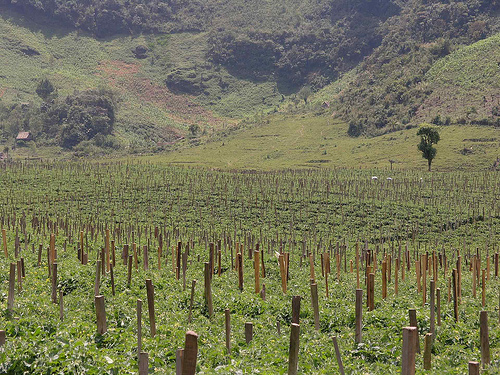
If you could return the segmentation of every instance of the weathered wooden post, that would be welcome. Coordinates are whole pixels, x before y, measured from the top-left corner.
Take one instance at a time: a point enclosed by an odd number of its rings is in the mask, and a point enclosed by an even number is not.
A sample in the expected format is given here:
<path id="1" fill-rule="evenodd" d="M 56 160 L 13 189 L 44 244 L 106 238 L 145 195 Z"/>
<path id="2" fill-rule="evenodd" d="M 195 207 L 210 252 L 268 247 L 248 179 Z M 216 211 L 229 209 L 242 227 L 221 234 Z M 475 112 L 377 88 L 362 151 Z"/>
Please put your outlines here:
<path id="1" fill-rule="evenodd" d="M 479 362 L 471 361 L 468 363 L 469 375 L 479 375 L 480 373 L 480 364 Z"/>
<path id="2" fill-rule="evenodd" d="M 205 301 L 208 311 L 210 319 L 213 315 L 213 306 L 212 301 L 211 284 L 210 265 L 208 262 L 204 263 L 205 267 L 204 272 L 204 281 L 205 287 L 204 291 Z"/>
<path id="3" fill-rule="evenodd" d="M 148 374 L 149 360 L 148 353 L 144 352 L 141 352 L 139 356 L 139 375 L 146 375 Z"/>
<path id="4" fill-rule="evenodd" d="M 253 323 L 251 322 L 246 322 L 245 325 L 245 339 L 247 344 L 248 344 L 252 341 L 253 337 Z"/>
<path id="5" fill-rule="evenodd" d="M 128 261 L 128 265 L 127 282 L 127 286 L 130 287 L 131 283 L 132 270 L 132 266 L 133 256 L 131 255 L 129 255 Z"/>
<path id="6" fill-rule="evenodd" d="M 64 311 L 63 296 L 63 292 L 61 289 L 59 292 L 59 298 L 60 316 L 60 320 L 63 321 L 64 317 Z"/>
<path id="7" fill-rule="evenodd" d="M 319 330 L 320 326 L 319 325 L 319 310 L 318 297 L 317 284 L 315 283 L 311 283 L 311 297 L 312 305 L 314 313 L 315 330 Z"/>
<path id="8" fill-rule="evenodd" d="M 4 346 L 6 341 L 6 334 L 5 330 L 0 330 L 0 347 Z"/>
<path id="9" fill-rule="evenodd" d="M 375 277 L 374 273 L 370 273 L 369 276 L 369 290 L 370 294 L 369 307 L 369 311 L 373 311 L 375 307 L 374 302 L 374 289 Z"/>
<path id="10" fill-rule="evenodd" d="M 104 296 L 100 295 L 96 295 L 95 298 L 95 302 L 97 321 L 97 329 L 98 333 L 102 335 L 103 334 L 107 331 L 106 318 L 104 299 Z"/>
<path id="11" fill-rule="evenodd" d="M 191 323 L 192 316 L 192 312 L 194 300 L 194 294 L 195 290 L 196 280 L 193 280 L 192 283 L 190 299 L 190 303 L 188 319 L 188 323 Z"/>
<path id="12" fill-rule="evenodd" d="M 184 353 L 182 363 L 182 375 L 194 375 L 196 371 L 196 367 L 198 350 L 198 336 L 195 332 L 191 331 L 187 331 L 185 339 Z"/>
<path id="13" fill-rule="evenodd" d="M 230 311 L 229 309 L 225 309 L 225 328 L 226 344 L 226 348 L 229 355 L 231 352 L 231 346 L 230 337 L 231 333 L 230 320 Z"/>
<path id="14" fill-rule="evenodd" d="M 254 250 L 254 265 L 255 285 L 255 293 L 258 294 L 259 294 L 260 290 L 260 252 L 256 250 L 255 252 Z"/>
<path id="15" fill-rule="evenodd" d="M 417 328 L 416 332 L 415 346 L 417 354 L 418 353 L 420 353 L 419 337 L 418 332 L 417 321 L 416 314 L 416 310 L 414 309 L 409 309 L 409 322 L 410 322 L 409 326 L 412 327 Z"/>
<path id="16" fill-rule="evenodd" d="M 52 266 L 52 273 L 51 294 L 52 302 L 55 304 L 57 304 L 57 284 L 58 286 L 57 277 L 57 273 L 58 265 L 57 263 L 53 263 Z"/>
<path id="17" fill-rule="evenodd" d="M 340 352 L 336 336 L 333 336 L 333 340 L 336 356 L 337 362 L 339 367 L 339 371 L 341 375 L 343 375 L 345 374 L 342 361 Z"/>
<path id="18" fill-rule="evenodd" d="M 300 324 L 299 323 L 300 311 L 300 307 L 301 297 L 299 296 L 293 296 L 292 299 L 292 323 Z"/>
<path id="19" fill-rule="evenodd" d="M 292 322 L 291 326 L 290 341 L 289 352 L 288 371 L 288 375 L 297 375 L 298 365 L 299 341 L 300 325 Z"/>
<path id="20" fill-rule="evenodd" d="M 441 326 L 441 292 L 440 288 L 437 288 L 436 291 L 436 295 L 437 305 L 436 303 L 437 309 L 437 325 L 440 326 Z"/>
<path id="21" fill-rule="evenodd" d="M 480 338 L 481 356 L 481 360 L 483 369 L 487 367 L 490 363 L 490 356 L 489 339 L 487 315 L 487 311 L 480 311 Z"/>
<path id="22" fill-rule="evenodd" d="M 176 375 L 182 375 L 182 365 L 184 353 L 184 349 L 180 348 L 179 347 L 176 351 Z"/>
<path id="23" fill-rule="evenodd" d="M 358 343 L 357 344 L 362 342 L 362 296 L 363 292 L 362 289 L 356 289 L 355 315 L 355 343 Z"/>
<path id="24" fill-rule="evenodd" d="M 430 370 L 431 368 L 431 349 L 432 345 L 433 333 L 428 333 L 425 335 L 424 348 L 424 369 L 426 370 Z"/>
<path id="25" fill-rule="evenodd" d="M 403 338 L 402 361 L 402 375 L 415 375 L 415 355 L 416 357 L 415 348 L 415 337 L 417 334 L 417 329 L 414 327 L 403 327 Z"/>
<path id="26" fill-rule="evenodd" d="M 155 314 L 154 305 L 154 288 L 151 279 L 146 279 L 147 298 L 148 300 L 148 307 L 150 323 L 151 335 L 153 338 L 156 334 Z"/>
<path id="27" fill-rule="evenodd" d="M 16 267 L 16 263 L 11 263 L 10 265 L 9 280 L 9 286 L 8 297 L 7 306 L 8 310 L 12 311 L 13 309 L 14 304 L 15 288 L 15 279 Z"/>
<path id="28" fill-rule="evenodd" d="M 142 348 L 142 301 L 141 299 L 137 299 L 137 353 L 139 359 Z"/>
<path id="29" fill-rule="evenodd" d="M 95 296 L 99 295 L 100 285 L 100 281 L 101 265 L 101 261 L 99 260 L 97 260 L 96 265 L 96 272 L 94 288 L 94 294 Z"/>
<path id="30" fill-rule="evenodd" d="M 6 229 L 3 228 L 2 231 L 2 239 L 3 245 L 4 255 L 7 260 L 8 257 L 7 242 L 6 233 Z"/>
<path id="31" fill-rule="evenodd" d="M 430 333 L 431 331 L 433 337 L 435 337 L 435 281 L 431 279 L 430 284 Z"/>

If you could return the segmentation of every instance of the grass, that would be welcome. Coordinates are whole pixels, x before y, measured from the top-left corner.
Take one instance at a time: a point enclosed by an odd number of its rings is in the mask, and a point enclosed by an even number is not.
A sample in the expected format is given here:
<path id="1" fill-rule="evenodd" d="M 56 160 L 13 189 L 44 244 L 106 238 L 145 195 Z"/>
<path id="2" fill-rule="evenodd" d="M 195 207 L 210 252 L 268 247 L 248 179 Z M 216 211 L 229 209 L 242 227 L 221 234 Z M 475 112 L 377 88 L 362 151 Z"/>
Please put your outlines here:
<path id="1" fill-rule="evenodd" d="M 300 115 L 294 116 L 280 114 L 269 117 L 269 121 L 248 129 L 241 130 L 210 143 L 152 157 L 152 160 L 175 164 L 198 165 L 228 169 L 246 168 L 264 170 L 291 168 L 357 167 L 386 169 L 390 167 L 389 159 L 399 161 L 393 167 L 397 169 L 425 169 L 428 164 L 417 149 L 418 139 L 415 128 L 372 138 L 351 138 L 346 135 L 347 125 L 337 119 L 326 116 Z M 500 152 L 500 135 L 497 129 L 488 127 L 452 125 L 440 128 L 441 140 L 437 146 L 438 153 L 433 163 L 433 169 L 437 171 L 458 169 L 483 170 L 491 166 Z M 473 151 L 465 155 L 460 152 L 471 147 Z"/>
<path id="2" fill-rule="evenodd" d="M 457 118 L 461 117 L 465 119 L 476 120 L 492 116 L 492 109 L 500 106 L 500 71 L 498 67 L 498 61 L 500 61 L 500 33 L 489 38 L 461 48 L 447 56 L 437 61 L 425 75 L 425 80 L 433 91 L 431 95 L 427 98 L 421 111 L 429 118 L 439 114 L 444 115 L 452 114 Z"/>

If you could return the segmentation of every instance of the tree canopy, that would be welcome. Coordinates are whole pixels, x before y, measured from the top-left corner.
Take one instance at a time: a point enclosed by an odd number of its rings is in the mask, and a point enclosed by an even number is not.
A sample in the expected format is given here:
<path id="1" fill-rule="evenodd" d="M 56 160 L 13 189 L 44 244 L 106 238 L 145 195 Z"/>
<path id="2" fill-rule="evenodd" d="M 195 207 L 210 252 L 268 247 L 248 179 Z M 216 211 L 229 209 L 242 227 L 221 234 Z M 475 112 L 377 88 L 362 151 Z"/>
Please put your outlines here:
<path id="1" fill-rule="evenodd" d="M 431 171 L 431 165 L 432 161 L 435 157 L 437 152 L 436 148 L 432 146 L 440 141 L 440 136 L 438 131 L 436 128 L 428 126 L 423 126 L 418 130 L 417 135 L 421 137 L 421 140 L 418 146 L 418 150 L 422 152 L 422 157 L 428 161 L 428 170 Z"/>

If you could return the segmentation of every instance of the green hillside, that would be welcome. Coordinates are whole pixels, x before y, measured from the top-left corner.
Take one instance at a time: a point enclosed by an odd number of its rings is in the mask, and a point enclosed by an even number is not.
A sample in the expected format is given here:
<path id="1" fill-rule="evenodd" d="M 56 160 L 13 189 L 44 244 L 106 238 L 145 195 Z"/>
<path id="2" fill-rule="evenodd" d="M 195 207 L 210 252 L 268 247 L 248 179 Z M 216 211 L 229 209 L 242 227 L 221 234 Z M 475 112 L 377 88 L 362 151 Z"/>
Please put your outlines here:
<path id="1" fill-rule="evenodd" d="M 279 124 L 293 133 L 297 122 L 276 121 L 276 113 L 286 113 L 289 119 L 321 114 L 347 125 L 336 128 L 343 137 L 362 137 L 352 141 L 361 146 L 374 136 L 413 129 L 423 121 L 441 125 L 483 125 L 486 133 L 500 125 L 498 53 L 500 24 L 498 1 L 468 0 L 445 2 L 379 0 L 283 1 L 262 3 L 254 1 L 122 1 L 54 2 L 46 0 L 0 0 L 0 63 L 3 68 L 0 75 L 0 128 L 3 147 L 12 147 L 18 131 L 31 131 L 36 139 L 10 155 L 21 157 L 64 157 L 108 154 L 145 153 L 184 149 L 206 144 L 225 137 L 244 137 L 246 127 L 254 128 L 261 123 Z M 40 91 L 41 80 L 50 90 Z M 366 155 L 373 163 L 378 156 Z"/>

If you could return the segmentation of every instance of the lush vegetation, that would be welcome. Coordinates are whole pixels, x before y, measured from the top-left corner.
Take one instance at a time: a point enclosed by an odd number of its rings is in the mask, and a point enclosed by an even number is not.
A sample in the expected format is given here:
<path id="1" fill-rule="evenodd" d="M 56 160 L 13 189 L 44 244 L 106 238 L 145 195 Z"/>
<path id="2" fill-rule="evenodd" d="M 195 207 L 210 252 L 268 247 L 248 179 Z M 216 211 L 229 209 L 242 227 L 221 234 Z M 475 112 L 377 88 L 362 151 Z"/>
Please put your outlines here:
<path id="1" fill-rule="evenodd" d="M 401 364 L 401 328 L 408 325 L 408 308 L 416 308 L 420 336 L 430 330 L 429 305 L 422 303 L 422 294 L 416 290 L 414 260 L 425 251 L 447 257 L 448 270 L 445 274 L 443 262 L 439 267 L 437 285 L 441 290 L 441 318 L 432 352 L 434 370 L 442 374 L 465 373 L 468 361 L 480 359 L 478 318 L 482 299 L 473 297 L 469 263 L 477 248 L 485 268 L 487 256 L 499 251 L 498 173 L 435 173 L 393 172 L 389 182 L 381 171 L 348 170 L 259 173 L 240 173 L 174 168 L 150 164 L 22 164 L 2 165 L 1 217 L 7 236 L 8 257 L 0 255 L 0 329 L 6 331 L 6 344 L 0 352 L 0 372 L 9 374 L 58 372 L 137 373 L 136 300 L 143 299 L 143 350 L 149 353 L 151 372 L 173 373 L 175 365 L 175 349 L 182 347 L 185 330 L 194 329 L 199 335 L 198 371 L 205 373 L 285 373 L 287 365 L 292 295 L 302 295 L 299 366 L 301 373 L 331 373 L 337 371 L 331 336 L 338 336 L 346 373 L 399 373 Z M 358 240 L 361 255 L 365 246 L 377 253 L 375 311 L 363 311 L 363 344 L 354 344 L 354 293 L 357 275 L 349 270 Z M 101 278 L 100 291 L 105 297 L 108 332 L 97 335 L 94 301 L 95 262 L 105 244 L 105 229 L 115 242 L 116 262 L 114 269 L 115 296 L 112 292 L 109 272 Z M 400 248 L 403 255 L 407 246 L 412 260 L 404 281 L 399 278 L 399 294 L 393 293 L 395 280 L 390 281 L 388 299 L 381 299 L 380 263 L 385 253 L 397 258 Z M 208 260 L 207 243 L 221 241 L 221 276 L 214 275 L 212 285 L 214 316 L 210 319 L 203 297 L 203 263 Z M 491 273 L 486 285 L 486 308 L 490 313 L 491 373 L 499 366 L 499 326 L 494 312 L 498 304 L 498 290 L 492 262 Z M 447 286 L 458 248 L 462 257 L 463 289 L 459 323 L 453 320 L 453 304 L 447 301 Z M 64 318 L 59 319 L 59 306 L 52 303 L 46 251 L 51 233 L 55 233 L 58 269 L 58 290 L 63 292 Z M 259 243 L 266 267 L 266 301 L 254 293 L 254 273 L 247 252 Z M 320 296 L 320 329 L 316 332 L 310 300 L 308 263 L 302 254 L 313 253 Z M 6 309 L 10 263 L 17 259 L 24 258 L 25 272 L 21 291 L 17 290 L 12 311 Z M 182 241 L 182 253 L 189 246 L 186 275 L 187 288 L 174 276 L 171 247 Z M 147 311 L 145 279 L 154 280 L 157 336 L 151 338 Z M 138 245 L 138 268 L 133 267 L 130 287 L 120 254 L 125 243 Z M 275 251 L 290 252 L 288 291 L 283 295 Z M 244 258 L 244 290 L 239 292 L 237 274 L 232 268 L 237 242 L 241 244 Z M 231 310 L 232 352 L 227 355 L 224 340 L 224 309 Z M 320 253 L 332 254 L 328 298 L 321 270 Z M 192 323 L 187 322 L 190 296 L 189 285 L 197 278 Z M 81 230 L 84 235 L 84 247 L 90 264 L 82 265 L 77 258 Z M 247 321 L 254 322 L 254 339 L 246 345 L 242 329 Z M 149 249 L 149 269 L 144 271 L 143 248 Z M 340 279 L 337 275 L 335 254 L 340 254 Z M 43 244 L 40 265 L 38 261 L 38 244 Z M 158 268 L 158 246 L 163 248 Z M 417 365 L 420 370 L 422 362 L 418 355 Z"/>

